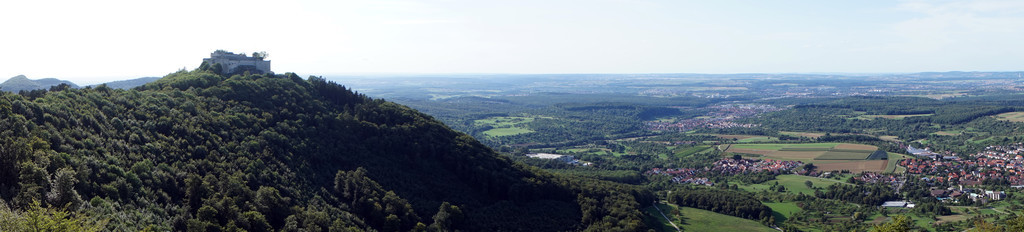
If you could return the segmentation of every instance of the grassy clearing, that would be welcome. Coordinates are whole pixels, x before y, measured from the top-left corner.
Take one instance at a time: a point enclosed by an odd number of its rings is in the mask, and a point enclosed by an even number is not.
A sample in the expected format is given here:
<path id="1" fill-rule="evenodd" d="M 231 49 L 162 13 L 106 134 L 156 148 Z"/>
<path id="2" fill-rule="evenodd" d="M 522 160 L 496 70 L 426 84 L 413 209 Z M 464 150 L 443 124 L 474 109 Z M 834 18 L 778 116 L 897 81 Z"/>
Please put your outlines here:
<path id="1" fill-rule="evenodd" d="M 781 151 L 827 151 L 831 150 L 831 148 L 827 148 L 809 147 L 784 147 L 778 150 Z"/>
<path id="2" fill-rule="evenodd" d="M 666 204 L 658 203 L 658 207 L 663 211 L 659 214 L 658 209 L 652 206 L 644 209 L 646 217 L 645 223 L 657 231 L 668 232 L 674 232 L 677 230 L 662 215 L 663 212 L 665 216 L 673 217 L 672 210 L 675 207 Z"/>
<path id="3" fill-rule="evenodd" d="M 766 183 L 741 185 L 740 188 L 750 192 L 759 192 L 763 190 L 767 190 L 776 182 L 786 188 L 789 193 L 801 193 L 813 195 L 814 189 L 807 187 L 805 183 L 807 181 L 812 181 L 812 187 L 819 187 L 823 188 L 833 184 L 849 184 L 839 180 L 829 179 L 796 175 L 780 175 L 774 180 L 764 182 Z"/>
<path id="4" fill-rule="evenodd" d="M 802 209 L 792 202 L 766 202 L 765 205 L 769 207 L 773 210 L 773 214 L 776 224 L 780 224 L 786 220 L 795 213 L 801 211 Z"/>
<path id="5" fill-rule="evenodd" d="M 891 141 L 893 142 L 898 141 L 898 136 L 880 136 L 879 138 L 886 141 Z"/>
<path id="6" fill-rule="evenodd" d="M 825 135 L 824 133 L 801 132 L 794 132 L 780 131 L 781 135 L 782 134 L 799 137 L 818 138 Z"/>
<path id="7" fill-rule="evenodd" d="M 985 136 L 985 138 L 983 139 L 978 140 L 977 137 L 973 138 L 970 140 L 967 141 L 978 144 L 979 143 L 984 143 L 992 140 L 995 139 L 995 136 Z"/>
<path id="8" fill-rule="evenodd" d="M 486 136 L 495 137 L 515 135 L 536 132 L 527 128 L 526 124 L 530 123 L 539 118 L 551 118 L 553 117 L 535 116 L 510 116 L 508 117 L 493 117 L 482 119 L 474 120 L 474 125 L 479 126 L 489 126 L 494 129 L 491 129 L 483 132 Z"/>
<path id="9" fill-rule="evenodd" d="M 753 143 L 770 142 L 779 141 L 779 137 L 773 137 L 757 135 L 746 135 L 724 134 L 698 134 L 701 135 L 709 135 L 728 140 L 733 140 L 739 143 Z"/>
<path id="10" fill-rule="evenodd" d="M 706 231 L 710 232 L 731 231 L 749 231 L 778 232 L 769 227 L 763 225 L 756 221 L 717 213 L 700 209 L 685 207 L 680 207 L 678 209 L 682 212 L 683 222 L 679 225 L 684 231 L 691 232 L 697 232 Z"/>
<path id="11" fill-rule="evenodd" d="M 570 148 L 568 149 L 564 149 L 556 151 L 556 153 L 576 152 L 578 153 L 581 152 L 587 152 L 593 150 L 598 150 L 594 148 Z"/>
<path id="12" fill-rule="evenodd" d="M 1024 122 L 1024 112 L 1007 112 L 1009 113 L 1004 113 L 993 116 L 997 119 L 1000 120 L 1015 122 Z"/>
<path id="13" fill-rule="evenodd" d="M 736 144 L 731 147 L 736 148 L 749 149 L 766 150 L 770 150 L 777 151 L 784 148 L 832 148 L 841 143 L 805 143 L 803 144 Z"/>
<path id="14" fill-rule="evenodd" d="M 750 138 L 740 139 L 736 142 L 745 143 L 766 142 L 778 141 L 778 137 L 752 137 Z"/>
<path id="15" fill-rule="evenodd" d="M 486 135 L 491 137 L 495 137 L 515 135 L 535 132 L 532 130 L 516 127 L 512 127 L 510 128 L 497 128 L 488 130 L 483 132 Z"/>

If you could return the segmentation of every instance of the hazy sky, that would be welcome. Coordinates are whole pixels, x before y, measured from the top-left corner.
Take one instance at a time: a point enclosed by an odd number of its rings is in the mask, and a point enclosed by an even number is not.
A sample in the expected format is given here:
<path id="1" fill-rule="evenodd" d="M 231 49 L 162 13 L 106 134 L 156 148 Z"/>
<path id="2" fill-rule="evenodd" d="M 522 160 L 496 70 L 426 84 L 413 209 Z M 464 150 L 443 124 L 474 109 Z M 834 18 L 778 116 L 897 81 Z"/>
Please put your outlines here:
<path id="1" fill-rule="evenodd" d="M 672 73 L 831 72 L 1009 71 L 1024 70 L 1024 1 L 770 1 L 596 0 L 574 1 L 547 0 L 329 1 L 3 1 L 0 5 L 0 80 L 20 74 L 34 78 L 56 77 L 84 84 L 148 76 L 161 76 L 183 68 L 193 69 L 216 48 L 236 52 L 268 51 L 275 72 L 295 72 L 303 76 L 354 73 Z"/>

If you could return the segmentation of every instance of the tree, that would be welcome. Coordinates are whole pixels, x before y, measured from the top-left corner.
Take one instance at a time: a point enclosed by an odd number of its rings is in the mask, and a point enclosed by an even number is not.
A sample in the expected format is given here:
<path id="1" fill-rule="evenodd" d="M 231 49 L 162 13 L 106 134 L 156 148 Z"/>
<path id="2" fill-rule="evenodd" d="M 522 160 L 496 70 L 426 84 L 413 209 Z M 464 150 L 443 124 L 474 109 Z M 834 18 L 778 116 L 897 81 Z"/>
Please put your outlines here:
<path id="1" fill-rule="evenodd" d="M 464 216 L 461 210 L 456 206 L 452 205 L 447 202 L 443 202 L 439 209 L 437 213 L 432 217 L 434 221 L 430 226 L 434 231 L 453 231 L 458 227 L 462 220 Z"/>
<path id="2" fill-rule="evenodd" d="M 64 210 L 42 207 L 40 202 L 34 201 L 24 212 L 14 212 L 6 208 L 6 206 L 0 206 L 0 231 L 81 231 L 90 232 L 103 231 L 107 221 L 87 217 L 83 214 L 75 214 Z"/>
<path id="3" fill-rule="evenodd" d="M 258 217 L 269 216 L 265 219 L 273 225 L 281 225 L 286 217 L 291 213 L 288 207 L 290 199 L 281 196 L 280 192 L 275 187 L 262 186 L 256 191 L 255 200 L 255 205 L 261 215 Z"/>
<path id="4" fill-rule="evenodd" d="M 812 163 L 808 163 L 803 166 L 803 168 L 804 170 L 811 171 L 815 170 L 817 167 Z"/>
<path id="5" fill-rule="evenodd" d="M 259 51 L 261 52 L 254 52 L 252 53 L 252 57 L 262 60 L 266 59 L 269 56 L 267 52 L 263 51 Z"/>
<path id="6" fill-rule="evenodd" d="M 1024 231 L 1024 214 L 1019 214 L 1019 215 L 1015 217 L 1012 219 L 1006 221 L 1006 223 L 1005 227 L 1006 231 Z"/>
<path id="7" fill-rule="evenodd" d="M 1003 231 L 1000 227 L 992 223 L 986 221 L 982 218 L 978 218 L 974 223 L 975 228 L 972 229 L 971 232 L 998 232 Z"/>
<path id="8" fill-rule="evenodd" d="M 809 188 L 813 188 L 813 182 L 809 180 L 808 180 L 804 182 L 805 186 L 807 186 Z"/>
<path id="9" fill-rule="evenodd" d="M 70 168 L 66 167 L 58 170 L 50 180 L 50 192 L 46 193 L 47 203 L 58 206 L 67 206 L 71 210 L 77 210 L 81 205 L 82 201 L 81 197 L 74 188 L 75 184 L 79 181 L 75 177 L 75 172 Z"/>
<path id="10" fill-rule="evenodd" d="M 913 221 L 909 217 L 902 215 L 899 215 L 892 217 L 892 221 L 879 225 L 873 227 L 871 231 L 874 232 L 903 232 L 910 231 Z"/>

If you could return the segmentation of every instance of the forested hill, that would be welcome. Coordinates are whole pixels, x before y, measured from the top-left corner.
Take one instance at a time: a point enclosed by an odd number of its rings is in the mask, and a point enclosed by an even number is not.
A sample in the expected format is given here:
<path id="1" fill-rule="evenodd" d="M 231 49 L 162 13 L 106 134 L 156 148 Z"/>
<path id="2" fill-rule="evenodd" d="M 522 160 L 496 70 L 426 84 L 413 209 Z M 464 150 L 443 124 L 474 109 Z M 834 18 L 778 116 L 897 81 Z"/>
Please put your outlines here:
<path id="1" fill-rule="evenodd" d="M 78 86 L 69 81 L 52 78 L 47 78 L 35 80 L 31 80 L 23 75 L 18 75 L 0 83 L 0 90 L 11 92 L 29 91 L 36 90 L 45 89 L 62 84 L 66 84 L 73 88 L 78 88 Z"/>
<path id="2" fill-rule="evenodd" d="M 102 86 L 25 95 L 0 92 L 0 215 L 15 215 L 1 220 L 18 220 L 48 209 L 65 209 L 86 222 L 97 221 L 108 230 L 204 231 L 338 231 L 343 229 L 389 231 L 563 231 L 567 230 L 622 231 L 646 230 L 639 207 L 653 201 L 652 193 L 627 185 L 553 175 L 509 160 L 464 134 L 455 132 L 430 117 L 400 105 L 355 93 L 340 85 L 315 77 L 304 79 L 294 74 L 221 76 L 206 70 L 181 71 L 129 91 Z M 45 208 L 32 207 L 36 201 Z"/>

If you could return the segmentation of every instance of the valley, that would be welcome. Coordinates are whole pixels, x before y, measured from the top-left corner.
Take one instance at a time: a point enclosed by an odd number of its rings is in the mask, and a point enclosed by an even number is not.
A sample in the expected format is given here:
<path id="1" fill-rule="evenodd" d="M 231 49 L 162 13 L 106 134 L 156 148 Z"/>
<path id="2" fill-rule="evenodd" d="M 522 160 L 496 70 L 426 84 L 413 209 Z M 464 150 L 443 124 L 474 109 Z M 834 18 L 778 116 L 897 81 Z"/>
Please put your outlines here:
<path id="1" fill-rule="evenodd" d="M 786 231 L 869 230 L 900 217 L 914 228 L 931 231 L 956 231 L 973 228 L 978 223 L 1006 224 L 1016 217 L 1014 211 L 1024 209 L 1024 195 L 1011 186 L 1021 185 L 1014 156 L 995 156 L 992 148 L 1000 148 L 1004 155 L 1024 140 L 1024 129 L 1015 112 L 1024 110 L 1024 96 L 1013 88 L 995 87 L 988 83 L 1006 83 L 995 72 L 987 78 L 957 78 L 955 74 L 933 79 L 910 77 L 897 81 L 860 77 L 826 83 L 795 75 L 701 83 L 700 78 L 666 77 L 657 82 L 640 77 L 624 77 L 616 82 L 589 81 L 586 85 L 570 85 L 572 77 L 560 80 L 534 76 L 547 86 L 507 84 L 503 89 L 489 89 L 485 95 L 457 96 L 460 91 L 482 93 L 473 87 L 474 79 L 463 79 L 459 87 L 445 88 L 452 98 L 418 98 L 412 90 L 397 96 L 380 88 L 366 89 L 369 94 L 377 93 L 432 115 L 516 160 L 551 172 L 645 186 L 667 205 L 677 201 L 670 193 L 710 191 L 758 201 L 769 209 L 768 215 L 744 216 L 725 205 L 711 208 L 719 211 L 687 211 L 703 217 L 706 213 L 737 216 L 760 222 L 763 229 L 779 228 Z M 950 200 L 928 192 L 959 188 L 959 196 L 995 191 L 999 197 L 980 196 Z M 525 157 L 534 153 L 569 155 L 588 166 Z M 656 230 L 675 230 L 649 207 L 646 221 L 666 223 Z M 678 205 L 682 208 L 718 204 L 710 198 Z M 945 78 L 958 81 L 958 94 L 949 95 Z M 883 207 L 883 202 L 912 202 L 915 207 Z M 932 156 L 915 153 L 907 147 L 929 147 Z M 891 87 L 900 82 L 917 83 L 914 89 Z M 730 230 L 725 225 L 690 230 Z M 1017 210 L 981 210 L 996 205 Z M 690 84 L 676 86 L 663 84 L 672 80 Z M 478 79 L 485 83 L 502 79 Z M 1013 84 L 1020 80 L 1005 79 Z"/>

